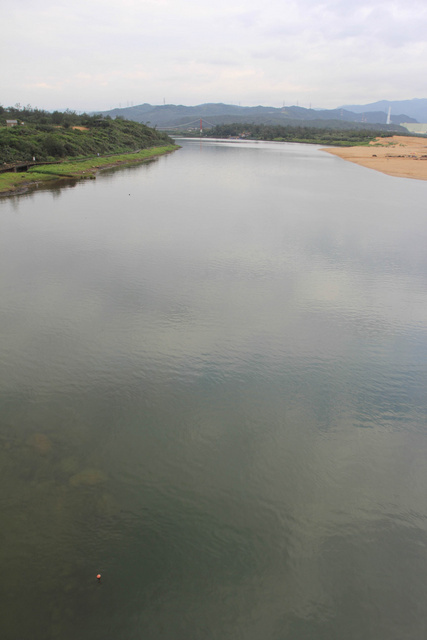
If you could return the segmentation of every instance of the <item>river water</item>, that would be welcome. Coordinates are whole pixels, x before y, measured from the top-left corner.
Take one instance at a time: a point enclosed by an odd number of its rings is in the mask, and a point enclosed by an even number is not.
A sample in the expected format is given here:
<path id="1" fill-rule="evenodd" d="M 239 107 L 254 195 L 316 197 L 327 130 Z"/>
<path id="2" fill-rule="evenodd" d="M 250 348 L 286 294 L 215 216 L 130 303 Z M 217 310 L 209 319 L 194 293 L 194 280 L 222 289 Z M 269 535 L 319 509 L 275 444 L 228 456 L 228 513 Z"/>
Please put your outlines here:
<path id="1" fill-rule="evenodd" d="M 139 167 L 103 172 L 95 180 L 37 192 L 0 201 L 0 537 L 0 637 L 4 640 L 424 640 L 427 633 L 427 215 L 427 182 L 394 178 L 345 162 L 309 145 L 183 140 L 181 150 Z"/>

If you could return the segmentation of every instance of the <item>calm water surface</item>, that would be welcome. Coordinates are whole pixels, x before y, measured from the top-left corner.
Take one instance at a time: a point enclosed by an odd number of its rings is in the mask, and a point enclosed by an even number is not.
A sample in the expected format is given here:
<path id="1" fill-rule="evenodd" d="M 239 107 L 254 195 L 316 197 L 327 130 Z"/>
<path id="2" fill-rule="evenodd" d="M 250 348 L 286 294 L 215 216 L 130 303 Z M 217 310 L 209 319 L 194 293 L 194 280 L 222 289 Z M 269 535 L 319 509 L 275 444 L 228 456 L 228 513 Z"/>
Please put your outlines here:
<path id="1" fill-rule="evenodd" d="M 0 201 L 0 514 L 0 638 L 6 640 L 425 640 L 427 633 L 427 209 L 427 182 L 389 177 L 342 161 L 311 146 L 274 143 L 232 143 L 184 140 L 182 150 L 140 167 L 103 173 L 94 181 Z"/>

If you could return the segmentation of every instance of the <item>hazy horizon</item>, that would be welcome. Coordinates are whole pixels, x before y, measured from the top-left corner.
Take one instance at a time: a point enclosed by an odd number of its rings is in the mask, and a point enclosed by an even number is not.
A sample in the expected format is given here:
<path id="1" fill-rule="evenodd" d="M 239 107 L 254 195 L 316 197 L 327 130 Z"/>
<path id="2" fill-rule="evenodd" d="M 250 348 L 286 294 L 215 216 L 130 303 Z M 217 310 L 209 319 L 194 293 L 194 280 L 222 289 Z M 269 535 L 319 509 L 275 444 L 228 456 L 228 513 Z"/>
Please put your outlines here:
<path id="1" fill-rule="evenodd" d="M 104 112 L 119 109 L 124 109 L 141 106 L 147 104 L 154 108 L 163 106 L 180 107 L 196 107 L 208 104 L 216 105 L 221 104 L 229 106 L 236 106 L 244 108 L 258 107 L 269 108 L 295 107 L 297 106 L 308 109 L 312 109 L 318 111 L 340 109 L 347 105 L 338 105 L 330 107 L 316 107 L 312 105 L 305 106 L 300 104 L 283 104 L 279 105 L 255 103 L 253 104 L 244 104 L 228 102 L 217 100 L 218 101 L 200 102 L 196 102 L 191 104 L 179 103 L 157 103 L 157 104 L 145 102 L 135 103 L 127 101 L 126 103 L 119 103 L 106 109 L 87 109 L 71 108 L 67 106 L 63 107 L 59 107 L 49 108 L 29 103 L 0 104 L 6 108 L 19 106 L 21 108 L 30 107 L 34 109 L 42 109 L 49 112 L 57 110 L 62 111 L 70 110 L 78 114 Z M 422 100 L 426 98 L 403 98 L 399 100 Z M 360 101 L 352 104 L 362 106 L 365 104 L 370 104 Z M 383 98 L 378 100 L 388 101 L 392 102 L 394 101 Z"/>
<path id="2" fill-rule="evenodd" d="M 19 103 L 48 110 L 96 111 L 145 103 L 160 105 L 164 103 L 190 105 L 213 102 L 250 106 L 263 105 L 278 107 L 286 105 L 331 109 L 344 104 L 368 103 L 383 99 L 396 100 L 421 97 L 420 78 L 424 78 L 427 49 L 427 8 L 421 0 L 387 2 L 382 0 L 363 0 L 355 5 L 338 0 L 304 0 L 287 2 L 248 0 L 231 3 L 222 0 L 212 3 L 190 0 L 125 0 L 120 5 L 110 0 L 75 1 L 71 7 L 65 0 L 22 0 L 9 6 L 2 18 L 3 29 L 0 49 L 4 59 L 0 76 L 0 105 L 9 106 Z"/>

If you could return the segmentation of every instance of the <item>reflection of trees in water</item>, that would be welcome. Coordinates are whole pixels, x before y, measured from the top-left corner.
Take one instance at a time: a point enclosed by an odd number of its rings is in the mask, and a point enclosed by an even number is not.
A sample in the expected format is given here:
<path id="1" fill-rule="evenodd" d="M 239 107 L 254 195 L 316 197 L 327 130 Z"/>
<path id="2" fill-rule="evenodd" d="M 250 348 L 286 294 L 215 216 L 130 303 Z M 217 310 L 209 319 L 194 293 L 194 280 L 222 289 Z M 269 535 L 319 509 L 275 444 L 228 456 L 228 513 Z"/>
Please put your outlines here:
<path id="1" fill-rule="evenodd" d="M 58 199 L 62 193 L 65 188 L 74 188 L 77 184 L 78 180 L 71 179 L 67 178 L 68 179 L 61 179 L 52 183 L 40 184 L 37 190 L 49 191 L 52 195 L 53 199 Z"/>
<path id="2" fill-rule="evenodd" d="M 18 211 L 20 203 L 24 200 L 32 199 L 39 191 L 47 191 L 51 192 L 53 199 L 58 199 L 64 189 L 68 188 L 68 189 L 76 187 L 79 180 L 71 178 L 62 178 L 54 181 L 42 182 L 37 182 L 23 187 L 23 192 L 12 193 L 8 195 L 4 195 L 3 198 L 8 198 L 14 211 Z"/>

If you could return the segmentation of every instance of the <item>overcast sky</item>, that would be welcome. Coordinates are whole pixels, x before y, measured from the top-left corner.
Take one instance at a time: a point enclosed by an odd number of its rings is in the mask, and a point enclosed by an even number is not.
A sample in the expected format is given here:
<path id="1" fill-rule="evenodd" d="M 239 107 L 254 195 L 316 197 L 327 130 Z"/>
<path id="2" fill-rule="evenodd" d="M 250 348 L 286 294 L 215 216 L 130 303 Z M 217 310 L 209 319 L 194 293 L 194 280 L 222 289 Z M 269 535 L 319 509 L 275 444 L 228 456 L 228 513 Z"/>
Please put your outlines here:
<path id="1" fill-rule="evenodd" d="M 102 110 L 145 103 L 158 104 L 169 103 L 191 105 L 209 102 L 272 106 L 293 105 L 331 108 L 345 104 L 427 97 L 427 4 L 424 0 L 220 0 L 17 0 L 2 6 L 0 48 L 0 104 L 7 106 L 19 103 L 45 109 Z"/>

